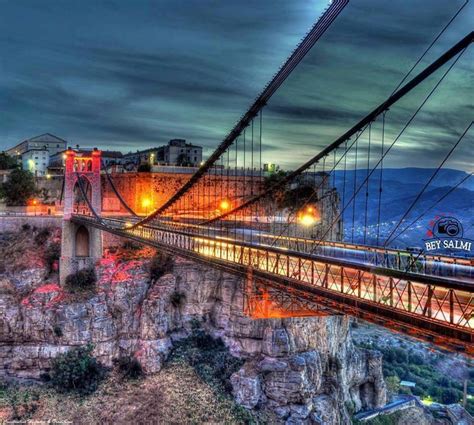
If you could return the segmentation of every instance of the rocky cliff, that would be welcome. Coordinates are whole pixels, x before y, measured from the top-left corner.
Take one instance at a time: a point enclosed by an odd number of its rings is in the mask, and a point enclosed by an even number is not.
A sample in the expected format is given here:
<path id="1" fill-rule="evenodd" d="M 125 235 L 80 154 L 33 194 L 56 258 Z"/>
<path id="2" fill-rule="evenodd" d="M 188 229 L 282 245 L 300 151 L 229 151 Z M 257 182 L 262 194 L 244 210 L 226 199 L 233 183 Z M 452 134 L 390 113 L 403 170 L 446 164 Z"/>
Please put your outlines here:
<path id="1" fill-rule="evenodd" d="M 48 369 L 52 358 L 73 346 L 92 342 L 95 347 L 95 355 L 108 366 L 116 357 L 134 354 L 140 361 L 145 371 L 151 373 L 159 371 L 173 346 L 173 341 L 186 335 L 194 322 L 199 322 L 213 336 L 222 338 L 232 353 L 245 359 L 245 364 L 231 379 L 234 395 L 238 402 L 248 408 L 269 407 L 286 423 L 312 423 L 331 424 L 350 423 L 350 414 L 363 408 L 383 405 L 385 401 L 385 389 L 381 367 L 381 358 L 376 352 L 354 348 L 351 340 L 349 318 L 342 316 L 262 320 L 253 320 L 243 315 L 242 280 L 232 275 L 176 257 L 173 271 L 154 282 L 150 282 L 146 257 L 152 254 L 148 249 L 133 253 L 109 254 L 96 266 L 99 279 L 96 292 L 80 299 L 67 293 L 53 280 L 48 281 L 45 269 L 37 264 L 32 269 L 4 270 L 0 283 L 0 374 L 5 378 L 37 379 Z"/>

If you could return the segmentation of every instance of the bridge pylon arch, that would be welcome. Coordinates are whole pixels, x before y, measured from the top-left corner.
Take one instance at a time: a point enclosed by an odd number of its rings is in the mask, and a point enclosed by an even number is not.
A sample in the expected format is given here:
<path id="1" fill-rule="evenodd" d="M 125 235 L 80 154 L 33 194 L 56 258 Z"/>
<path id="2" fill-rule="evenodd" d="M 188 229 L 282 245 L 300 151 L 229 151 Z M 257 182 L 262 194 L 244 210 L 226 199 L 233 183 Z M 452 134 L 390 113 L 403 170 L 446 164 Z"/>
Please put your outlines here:
<path id="1" fill-rule="evenodd" d="M 74 213 L 83 213 L 83 211 L 77 211 L 75 188 L 79 185 L 79 179 L 87 179 L 91 189 L 89 202 L 96 213 L 101 214 L 101 151 L 95 148 L 90 155 L 81 155 L 70 148 L 65 152 L 64 197 L 64 208 L 62 226 L 62 233 L 60 267 L 60 285 L 64 284 L 68 275 L 89 267 L 93 267 L 102 255 L 102 233 L 99 229 L 74 223 L 72 219 Z"/>

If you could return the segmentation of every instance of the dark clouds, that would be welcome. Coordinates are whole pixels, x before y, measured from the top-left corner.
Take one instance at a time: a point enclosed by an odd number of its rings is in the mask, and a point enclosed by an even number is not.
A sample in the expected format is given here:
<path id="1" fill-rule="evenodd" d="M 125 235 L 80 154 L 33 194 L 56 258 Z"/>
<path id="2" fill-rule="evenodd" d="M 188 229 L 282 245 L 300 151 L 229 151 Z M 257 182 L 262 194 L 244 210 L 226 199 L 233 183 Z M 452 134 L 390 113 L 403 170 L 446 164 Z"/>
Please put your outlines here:
<path id="1" fill-rule="evenodd" d="M 0 0 L 0 114 L 0 149 L 36 134 L 51 132 L 75 144 L 132 150 L 166 142 L 169 138 L 183 137 L 206 146 L 208 153 L 218 144 L 324 8 L 325 2 L 318 0 L 272 0 L 220 1 L 216 0 L 146 1 Z M 373 0 L 351 0 L 350 4 L 270 103 L 264 114 L 264 139 L 266 160 L 294 167 L 344 132 L 389 94 L 428 44 L 464 1 L 424 0 L 396 0 L 388 2 Z M 473 117 L 473 47 L 462 58 L 394 151 L 391 165 L 433 166 L 439 162 L 445 152 Z M 472 29 L 474 6 L 469 4 L 426 59 L 425 65 Z M 390 112 L 392 121 L 386 129 L 393 137 L 436 80 L 432 79 Z M 453 158 L 451 167 L 470 168 L 470 137 Z M 374 133 L 375 144 L 381 138 Z"/>

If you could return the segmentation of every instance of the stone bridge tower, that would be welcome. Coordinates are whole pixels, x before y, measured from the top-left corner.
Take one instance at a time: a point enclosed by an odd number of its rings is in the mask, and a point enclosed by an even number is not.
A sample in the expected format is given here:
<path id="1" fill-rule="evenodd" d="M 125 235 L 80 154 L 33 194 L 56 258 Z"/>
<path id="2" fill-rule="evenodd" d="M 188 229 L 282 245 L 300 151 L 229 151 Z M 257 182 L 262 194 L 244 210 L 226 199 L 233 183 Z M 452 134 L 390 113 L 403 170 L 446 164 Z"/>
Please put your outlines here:
<path id="1" fill-rule="evenodd" d="M 92 267 L 102 257 L 102 232 L 98 229 L 78 224 L 72 221 L 73 214 L 89 214 L 89 209 L 76 204 L 76 200 L 81 198 L 78 179 L 87 183 L 83 185 L 93 208 L 99 215 L 101 211 L 101 152 L 95 148 L 89 156 L 82 155 L 69 148 L 65 153 L 65 160 L 64 209 L 62 227 L 62 235 L 60 265 L 60 284 L 63 285 L 68 275 L 84 268 Z"/>

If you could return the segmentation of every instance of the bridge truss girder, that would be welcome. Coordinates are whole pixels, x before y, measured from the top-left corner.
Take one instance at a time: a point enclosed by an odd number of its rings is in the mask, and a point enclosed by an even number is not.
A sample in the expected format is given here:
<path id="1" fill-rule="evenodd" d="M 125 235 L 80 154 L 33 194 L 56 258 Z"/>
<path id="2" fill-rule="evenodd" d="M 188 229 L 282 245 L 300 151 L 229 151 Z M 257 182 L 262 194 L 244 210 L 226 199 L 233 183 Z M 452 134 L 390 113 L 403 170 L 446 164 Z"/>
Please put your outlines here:
<path id="1" fill-rule="evenodd" d="M 252 277 L 261 285 L 290 294 L 294 299 L 299 298 L 318 305 L 319 311 L 347 314 L 444 347 L 474 356 L 474 333 L 471 322 L 474 317 L 473 289 L 460 282 L 451 282 L 452 287 L 442 283 L 443 279 L 430 276 L 418 275 L 421 283 L 411 280 L 412 274 L 361 266 L 355 275 L 343 261 L 335 261 L 336 264 L 323 264 L 325 269 L 316 273 L 316 269 L 321 265 L 321 260 L 288 251 L 279 252 L 272 263 L 264 248 L 246 246 L 237 242 L 213 241 L 182 233 L 174 233 L 168 230 L 147 227 L 132 229 L 114 228 L 91 218 L 75 216 L 73 220 L 162 250 L 194 260 L 248 279 L 249 265 L 252 270 Z M 366 297 L 371 287 L 377 297 Z M 400 284 L 401 280 L 396 277 L 402 273 L 407 279 Z"/>

